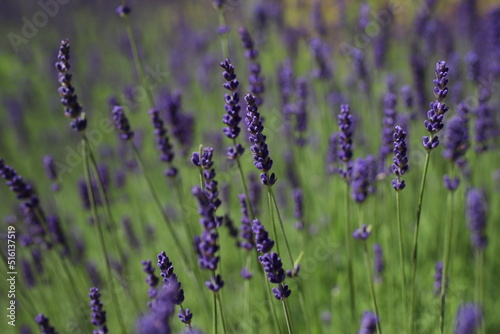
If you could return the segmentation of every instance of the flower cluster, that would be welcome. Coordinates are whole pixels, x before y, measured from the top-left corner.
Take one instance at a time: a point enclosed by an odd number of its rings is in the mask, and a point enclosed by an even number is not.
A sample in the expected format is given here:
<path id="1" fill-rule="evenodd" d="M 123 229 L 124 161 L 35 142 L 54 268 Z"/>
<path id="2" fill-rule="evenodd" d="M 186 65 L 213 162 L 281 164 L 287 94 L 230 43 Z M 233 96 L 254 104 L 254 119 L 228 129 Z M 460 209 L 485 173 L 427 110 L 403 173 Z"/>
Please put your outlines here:
<path id="1" fill-rule="evenodd" d="M 150 260 L 145 260 L 141 262 L 143 266 L 143 270 L 147 275 L 146 280 L 145 280 L 149 287 L 148 296 L 152 299 L 156 298 L 158 292 L 157 292 L 156 288 L 158 284 L 159 280 L 157 276 L 154 273 L 154 268 L 152 265 L 152 261 Z M 149 306 L 152 307 L 152 303 L 150 303 Z"/>
<path id="2" fill-rule="evenodd" d="M 354 231 L 352 235 L 355 239 L 364 241 L 365 240 L 370 236 L 371 232 L 371 226 L 369 225 L 363 224 L 362 226 Z"/>
<path id="3" fill-rule="evenodd" d="M 216 253 L 219 249 L 217 227 L 221 225 L 222 219 L 223 218 L 215 216 L 215 206 L 209 199 L 206 192 L 198 186 L 195 186 L 192 190 L 193 196 L 197 199 L 199 208 L 200 217 L 200 224 L 205 228 L 200 236 L 195 236 L 194 241 L 195 250 L 198 257 L 199 264 L 202 269 L 211 270 L 212 272 L 211 280 L 205 283 L 210 290 L 217 292 L 223 287 L 224 283 L 220 276 L 215 274 L 220 258 Z"/>
<path id="4" fill-rule="evenodd" d="M 70 57 L 70 45 L 68 40 L 64 38 L 61 42 L 57 58 L 58 60 L 55 64 L 55 66 L 58 71 L 58 80 L 60 84 L 58 91 L 61 96 L 61 102 L 64 107 L 65 116 L 66 116 L 72 119 L 71 126 L 74 130 L 79 132 L 85 130 L 87 125 L 86 116 L 81 105 L 80 105 L 74 88 L 71 84 L 72 75 L 69 73 L 70 65 L 69 61 Z"/>
<path id="5" fill-rule="evenodd" d="M 375 244 L 373 245 L 374 257 L 374 270 L 375 276 L 374 278 L 376 282 L 381 282 L 382 280 L 382 275 L 385 267 L 385 263 L 383 257 L 383 252 L 382 248 L 380 244 Z"/>
<path id="6" fill-rule="evenodd" d="M 263 133 L 264 128 L 256 102 L 255 97 L 251 94 L 246 94 L 245 99 L 248 105 L 246 109 L 247 110 L 246 119 L 245 119 L 248 126 L 249 140 L 252 145 L 250 148 L 254 156 L 254 164 L 262 173 L 260 174 L 261 182 L 265 185 L 273 186 L 276 181 L 275 173 L 273 173 L 269 176 L 268 172 L 272 169 L 273 161 L 269 156 L 269 151 L 266 142 L 266 137 Z"/>
<path id="7" fill-rule="evenodd" d="M 221 202 L 219 198 L 218 183 L 215 179 L 216 173 L 213 167 L 213 147 L 205 147 L 202 154 L 200 156 L 200 152 L 194 152 L 192 155 L 191 162 L 196 166 L 200 168 L 204 183 L 204 187 L 205 193 L 210 201 L 213 205 L 216 210 L 220 206 Z"/>
<path id="8" fill-rule="evenodd" d="M 487 238 L 485 234 L 486 225 L 487 221 L 487 212 L 486 201 L 483 194 L 480 190 L 475 188 L 472 188 L 467 191 L 466 200 L 466 210 L 468 221 L 468 226 L 471 232 L 471 242 L 477 251 L 484 250 L 487 245 Z"/>
<path id="9" fill-rule="evenodd" d="M 370 187 L 370 169 L 368 165 L 368 161 L 362 158 L 358 158 L 354 163 L 352 169 L 352 173 L 350 178 L 350 182 L 352 198 L 357 202 L 360 203 L 364 202 L 367 197 Z"/>
<path id="10" fill-rule="evenodd" d="M 91 321 L 93 325 L 97 327 L 97 330 L 93 330 L 93 334 L 104 334 L 109 332 L 106 325 L 106 313 L 103 309 L 103 305 L 100 299 L 101 295 L 98 288 L 92 287 L 88 295 L 90 299 L 91 315 Z"/>
<path id="11" fill-rule="evenodd" d="M 438 297 L 441 293 L 442 286 L 443 272 L 443 264 L 440 260 L 439 262 L 437 262 L 435 267 L 434 282 L 434 295 Z M 447 289 L 448 281 L 447 277 L 446 280 L 445 289 Z"/>
<path id="12" fill-rule="evenodd" d="M 157 147 L 161 154 L 161 160 L 171 165 L 173 160 L 174 156 L 174 152 L 168 136 L 167 130 L 164 125 L 163 120 L 159 117 L 159 112 L 155 107 L 149 111 L 151 118 L 151 122 L 154 128 L 154 132 L 156 140 Z M 177 170 L 174 166 L 170 166 L 164 173 L 167 177 L 175 177 L 177 174 Z"/>
<path id="13" fill-rule="evenodd" d="M 482 310 L 478 305 L 471 303 L 466 303 L 459 307 L 456 314 L 454 330 L 454 334 L 466 334 L 475 333 L 480 327 L 483 321 Z"/>
<path id="14" fill-rule="evenodd" d="M 55 161 L 52 156 L 48 155 L 45 155 L 43 159 L 43 163 L 47 178 L 51 181 L 53 182 L 51 186 L 52 191 L 56 192 L 60 190 L 60 185 L 58 182 L 58 174 Z"/>
<path id="15" fill-rule="evenodd" d="M 367 311 L 366 310 L 363 314 L 361 321 L 360 328 L 360 330 L 356 333 L 361 334 L 374 334 L 376 333 L 379 322 L 379 320 L 378 316 L 374 313 Z"/>
<path id="16" fill-rule="evenodd" d="M 385 161 L 388 155 L 390 154 L 393 143 L 393 134 L 396 123 L 397 114 L 395 109 L 397 101 L 396 99 L 396 95 L 392 93 L 387 93 L 384 97 L 384 115 L 382 121 L 383 126 L 382 131 L 381 146 L 379 154 L 380 156 L 381 166 L 385 166 Z"/>
<path id="17" fill-rule="evenodd" d="M 258 106 L 262 105 L 263 101 L 262 96 L 261 96 L 264 91 L 264 79 L 261 75 L 261 65 L 257 62 L 258 52 L 255 48 L 254 42 L 248 30 L 243 27 L 239 27 L 239 32 L 241 40 L 245 49 L 245 57 L 248 58 L 251 62 L 249 66 L 249 90 L 254 96 L 256 105 Z"/>
<path id="18" fill-rule="evenodd" d="M 121 132 L 120 137 L 123 140 L 129 140 L 133 138 L 134 134 L 134 133 L 131 129 L 127 118 L 124 112 L 122 107 L 118 105 L 114 105 L 111 112 L 112 118 L 115 125 L 117 129 Z"/>
<path id="19" fill-rule="evenodd" d="M 439 140 L 436 134 L 444 127 L 443 120 L 445 114 L 449 109 L 443 101 L 446 97 L 448 92 L 447 83 L 448 85 L 448 68 L 446 62 L 440 61 L 436 64 L 435 79 L 433 80 L 434 86 L 434 93 L 436 100 L 430 103 L 430 109 L 427 113 L 427 118 L 424 122 L 425 127 L 430 134 L 430 136 L 422 136 L 422 145 L 428 150 L 431 150 L 435 148 L 439 145 Z"/>
<path id="20" fill-rule="evenodd" d="M 303 194 L 301 189 L 297 188 L 293 190 L 294 205 L 295 203 L 294 210 L 294 216 L 296 219 L 295 227 L 301 231 L 304 227 L 304 222 L 303 217 L 304 219 L 303 204 Z"/>
<path id="21" fill-rule="evenodd" d="M 296 82 L 296 99 L 295 108 L 296 124 L 296 128 L 298 135 L 296 141 L 299 146 L 303 146 L 306 144 L 305 133 L 307 130 L 307 120 L 308 122 L 307 113 L 307 108 L 308 86 L 307 81 L 303 78 L 298 78 Z"/>
<path id="22" fill-rule="evenodd" d="M 239 247 L 241 247 L 247 250 L 251 250 L 254 246 L 254 239 L 252 229 L 252 222 L 249 216 L 245 194 L 239 194 L 238 196 L 242 214 L 240 231 L 240 235 L 243 240 L 238 242 Z"/>
<path id="23" fill-rule="evenodd" d="M 42 314 L 38 314 L 35 318 L 35 321 L 40 327 L 42 334 L 58 334 L 58 332 L 53 328 L 55 327 L 50 326 L 49 319 Z"/>
<path id="24" fill-rule="evenodd" d="M 340 170 L 341 175 L 347 180 L 349 179 L 350 169 L 349 163 L 353 155 L 352 149 L 353 129 L 353 118 L 350 112 L 350 108 L 348 104 L 342 104 L 341 107 L 340 113 L 338 117 L 338 128 L 339 126 L 338 142 L 339 146 L 338 155 L 339 160 L 346 165 L 346 170 Z"/>
<path id="25" fill-rule="evenodd" d="M 163 278 L 163 286 L 173 287 L 177 294 L 174 295 L 174 303 L 179 306 L 184 300 L 184 291 L 181 287 L 181 283 L 178 280 L 177 276 L 174 272 L 174 268 L 172 263 L 169 259 L 163 250 L 157 257 L 158 260 L 157 265 L 161 272 L 160 274 Z"/>
<path id="26" fill-rule="evenodd" d="M 394 130 L 393 137 L 394 143 L 393 141 L 394 150 L 393 148 L 394 155 L 392 167 L 392 171 L 396 177 L 392 182 L 393 187 L 397 192 L 405 188 L 405 182 L 401 178 L 408 170 L 408 160 L 407 153 L 406 136 L 406 132 L 400 126 L 396 126 Z"/>

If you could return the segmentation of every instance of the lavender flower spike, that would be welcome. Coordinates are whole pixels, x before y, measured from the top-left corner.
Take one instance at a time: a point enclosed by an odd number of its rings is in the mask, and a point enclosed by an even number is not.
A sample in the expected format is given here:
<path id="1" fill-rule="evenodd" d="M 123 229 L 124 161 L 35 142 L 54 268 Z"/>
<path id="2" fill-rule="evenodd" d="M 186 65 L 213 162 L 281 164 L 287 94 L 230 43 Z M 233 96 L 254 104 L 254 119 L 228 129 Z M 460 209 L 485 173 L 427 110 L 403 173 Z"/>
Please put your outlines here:
<path id="1" fill-rule="evenodd" d="M 427 118 L 424 122 L 425 127 L 430 134 L 430 136 L 422 136 L 422 145 L 428 150 L 431 150 L 435 148 L 439 145 L 439 140 L 436 134 L 444 127 L 443 120 L 445 114 L 449 109 L 443 101 L 446 98 L 448 91 L 447 85 L 448 81 L 447 77 L 448 73 L 448 68 L 446 62 L 440 60 L 436 65 L 436 79 L 433 80 L 434 86 L 434 93 L 436 100 L 430 103 L 430 109 L 427 113 Z"/>
<path id="2" fill-rule="evenodd" d="M 355 239 L 363 241 L 367 239 L 370 236 L 371 232 L 371 226 L 369 225 L 363 224 L 362 226 L 354 231 L 352 235 Z"/>
<path id="3" fill-rule="evenodd" d="M 151 118 L 151 122 L 154 128 L 154 132 L 156 140 L 157 147 L 161 154 L 161 160 L 171 165 L 173 160 L 174 156 L 174 152 L 168 136 L 167 130 L 164 125 L 163 120 L 159 117 L 159 112 L 155 107 L 149 111 Z M 177 170 L 174 166 L 170 166 L 164 173 L 167 177 L 175 177 L 177 174 Z"/>
<path id="4" fill-rule="evenodd" d="M 394 144 L 394 156 L 393 160 L 392 171 L 396 177 L 392 182 L 393 187 L 397 192 L 405 188 L 405 182 L 401 178 L 408 170 L 408 162 L 406 140 L 406 132 L 399 125 L 395 127 L 393 136 Z"/>
<path id="5" fill-rule="evenodd" d="M 181 287 L 181 283 L 178 280 L 177 276 L 174 272 L 174 268 L 172 263 L 166 255 L 165 251 L 163 251 L 157 256 L 158 260 L 157 265 L 161 272 L 161 276 L 163 277 L 163 281 L 164 287 L 172 287 L 176 292 L 173 297 L 173 300 L 176 305 L 180 305 L 184 300 L 184 291 Z"/>
<path id="6" fill-rule="evenodd" d="M 355 162 L 352 169 L 351 182 L 351 187 L 352 197 L 356 202 L 360 203 L 364 202 L 368 194 L 369 189 L 370 185 L 369 178 L 369 172 L 370 172 L 368 164 L 366 160 L 359 157 Z"/>
<path id="7" fill-rule="evenodd" d="M 270 238 L 268 232 L 257 218 L 253 222 L 252 228 L 253 234 L 254 232 L 256 248 L 259 253 L 266 253 L 270 251 L 274 245 L 274 241 Z"/>
<path id="8" fill-rule="evenodd" d="M 272 167 L 273 161 L 269 156 L 269 151 L 266 142 L 266 137 L 263 133 L 264 128 L 256 102 L 255 97 L 251 94 L 246 94 L 245 99 L 248 105 L 246 109 L 247 110 L 246 119 L 245 119 L 248 126 L 249 140 L 252 144 L 250 148 L 254 156 L 254 164 L 262 173 L 260 174 L 261 182 L 265 185 L 273 186 L 276 181 L 275 173 L 268 174 Z"/>
<path id="9" fill-rule="evenodd" d="M 382 248 L 380 244 L 375 244 L 373 245 L 374 257 L 374 270 L 375 276 L 374 278 L 376 282 L 381 282 L 382 280 L 382 276 L 384 269 L 385 265 L 383 257 L 383 252 Z"/>
<path id="10" fill-rule="evenodd" d="M 367 311 L 366 310 L 363 314 L 361 321 L 360 330 L 356 333 L 359 334 L 375 334 L 378 326 L 379 320 L 378 316 L 374 313 Z"/>
<path id="11" fill-rule="evenodd" d="M 153 299 L 157 296 L 157 292 L 156 288 L 158 284 L 159 280 L 157 276 L 154 273 L 154 268 L 152 264 L 151 260 L 145 260 L 141 262 L 143 266 L 143 270 L 147 275 L 146 280 L 145 280 L 149 287 L 150 287 L 149 290 L 148 294 L 151 299 Z"/>
<path id="12" fill-rule="evenodd" d="M 103 309 L 103 305 L 100 300 L 101 295 L 98 288 L 92 287 L 89 294 L 91 311 L 91 323 L 98 328 L 92 332 L 95 334 L 104 334 L 109 332 L 106 325 L 106 313 Z"/>
<path id="13" fill-rule="evenodd" d="M 249 76 L 249 88 L 250 92 L 254 95 L 255 99 L 255 104 L 258 106 L 262 105 L 263 101 L 262 96 L 261 96 L 264 91 L 264 79 L 261 75 L 261 65 L 257 62 L 258 52 L 255 47 L 254 42 L 248 30 L 243 27 L 240 27 L 239 30 L 240 37 L 244 47 L 246 49 L 245 53 L 245 57 L 251 61 L 249 68 L 250 75 Z"/>
<path id="14" fill-rule="evenodd" d="M 42 314 L 38 314 L 35 318 L 35 322 L 40 325 L 40 327 L 42 334 L 58 334 L 58 332 L 53 328 L 55 327 L 50 326 L 49 319 Z"/>
<path id="15" fill-rule="evenodd" d="M 60 185 L 58 182 L 58 174 L 56 165 L 55 161 L 52 156 L 48 155 L 45 155 L 43 159 L 43 163 L 47 178 L 51 181 L 53 182 L 51 186 L 51 190 L 55 192 L 59 191 L 60 189 Z"/>
<path id="16" fill-rule="evenodd" d="M 69 73 L 70 65 L 69 61 L 70 57 L 70 45 L 68 40 L 64 38 L 61 42 L 57 59 L 59 60 L 55 64 L 56 68 L 59 72 L 58 76 L 58 80 L 60 84 L 58 91 L 61 96 L 61 102 L 64 107 L 65 116 L 66 116 L 72 119 L 70 126 L 76 131 L 80 132 L 85 130 L 87 123 L 85 113 L 81 110 L 83 109 L 79 102 L 74 88 L 71 84 L 72 75 Z"/>
<path id="17" fill-rule="evenodd" d="M 466 210 L 468 221 L 468 226 L 471 231 L 471 242 L 476 250 L 476 251 L 480 251 L 485 249 L 487 245 L 487 238 L 485 234 L 485 231 L 487 219 L 487 210 L 486 201 L 482 192 L 479 189 L 473 188 L 468 191 L 466 197 Z"/>
<path id="18" fill-rule="evenodd" d="M 443 264 L 440 260 L 439 262 L 437 262 L 435 267 L 434 282 L 434 294 L 435 296 L 439 296 L 441 292 L 442 286 L 443 265 Z M 448 280 L 446 278 L 446 283 L 445 290 L 447 287 Z"/>
<path id="19" fill-rule="evenodd" d="M 134 133 L 131 129 L 127 118 L 124 112 L 122 107 L 118 105 L 114 105 L 111 112 L 112 118 L 117 129 L 121 132 L 120 137 L 123 140 L 129 140 L 133 138 L 134 134 Z"/>
<path id="20" fill-rule="evenodd" d="M 467 303 L 460 306 L 457 312 L 455 320 L 454 334 L 471 334 L 476 333 L 481 325 L 482 321 L 482 312 L 481 308 L 477 305 L 472 303 Z"/>
<path id="21" fill-rule="evenodd" d="M 340 161 L 346 164 L 346 170 L 341 171 L 342 176 L 348 181 L 349 175 L 349 163 L 353 155 L 352 150 L 353 124 L 353 120 L 352 116 L 350 112 L 350 108 L 348 104 L 342 104 L 341 107 L 340 113 L 338 117 L 338 124 L 339 128 L 338 141 L 339 145 L 338 156 Z"/>
<path id="22" fill-rule="evenodd" d="M 223 128 L 224 135 L 231 139 L 236 139 L 241 131 L 239 125 L 241 118 L 239 114 L 241 108 L 239 102 L 240 100 L 238 90 L 239 82 L 234 71 L 235 69 L 228 58 L 219 65 L 225 70 L 222 74 L 226 82 L 223 85 L 230 93 L 224 96 L 226 104 L 225 107 L 226 113 L 223 117 L 222 121 L 227 127 Z"/>
<path id="23" fill-rule="evenodd" d="M 272 289 L 276 299 L 283 300 L 287 298 L 291 295 L 291 291 L 286 284 L 282 284 L 286 277 L 285 271 L 284 271 L 281 260 L 277 253 L 271 252 L 258 257 L 259 260 L 263 266 L 269 280 L 272 283 L 278 284 L 278 287 Z"/>

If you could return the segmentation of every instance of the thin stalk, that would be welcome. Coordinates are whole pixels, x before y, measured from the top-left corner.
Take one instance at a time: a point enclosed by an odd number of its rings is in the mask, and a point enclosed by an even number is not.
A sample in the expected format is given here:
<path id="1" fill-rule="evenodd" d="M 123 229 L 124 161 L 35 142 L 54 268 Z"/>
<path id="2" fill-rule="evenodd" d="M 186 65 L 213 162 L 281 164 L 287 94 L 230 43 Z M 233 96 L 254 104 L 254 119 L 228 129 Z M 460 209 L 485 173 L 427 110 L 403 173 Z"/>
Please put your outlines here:
<path id="1" fill-rule="evenodd" d="M 268 186 L 268 191 L 271 198 L 274 204 L 274 208 L 275 208 L 280 226 L 280 229 L 284 239 L 287 252 L 292 268 L 294 267 L 294 263 L 292 255 L 288 241 L 286 235 L 284 228 L 283 222 L 281 216 L 276 199 L 272 190 L 272 186 Z"/>
<path id="2" fill-rule="evenodd" d="M 132 142 L 132 146 L 136 161 L 137 161 L 144 177 L 146 181 L 150 192 L 157 207 L 161 214 L 170 234 L 173 236 L 174 242 L 178 252 L 181 256 L 186 268 L 188 273 L 192 274 L 189 263 L 191 265 L 190 259 L 188 259 L 185 253 L 180 246 L 180 240 L 178 235 L 176 231 L 172 226 L 172 224 L 168 216 L 163 208 L 159 199 L 158 195 L 155 190 L 148 174 L 146 170 L 141 157 L 136 147 Z"/>
<path id="3" fill-rule="evenodd" d="M 347 259 L 348 275 L 349 285 L 350 299 L 351 321 L 351 326 L 356 321 L 356 317 L 355 310 L 356 309 L 355 302 L 354 278 L 353 269 L 353 255 L 351 235 L 350 209 L 350 201 L 349 194 L 350 188 L 348 183 L 346 180 L 345 195 L 345 231 L 346 249 Z"/>
<path id="4" fill-rule="evenodd" d="M 246 199 L 247 206 L 252 219 L 255 219 L 256 217 L 251 203 L 247 186 L 240 159 L 240 157 L 238 157 L 234 160 L 236 160 L 239 173 L 243 187 Z M 237 144 L 235 139 L 233 139 L 233 143 L 236 147 Z"/>
<path id="5" fill-rule="evenodd" d="M 249 307 L 250 303 L 250 279 L 245 279 L 244 282 L 244 314 L 245 322 L 244 331 L 248 333 L 250 329 Z M 249 269 L 251 258 L 251 253 L 247 251 L 246 257 L 245 268 Z"/>
<path id="6" fill-rule="evenodd" d="M 107 254 L 107 252 L 100 221 L 98 216 L 94 193 L 91 182 L 91 179 L 89 167 L 89 153 L 87 145 L 87 142 L 84 137 L 82 141 L 83 156 L 84 162 L 84 172 L 91 201 L 92 212 L 94 219 L 94 224 L 96 227 L 96 233 L 100 244 L 102 255 L 105 261 L 106 267 L 107 280 L 111 286 L 111 291 L 112 299 L 117 316 L 120 327 L 122 333 L 126 333 L 126 328 L 124 324 L 116 292 L 115 280 L 114 280 L 111 272 L 111 268 Z"/>
<path id="7" fill-rule="evenodd" d="M 443 273 L 441 282 L 440 301 L 440 333 L 443 334 L 444 332 L 445 313 L 446 295 L 446 286 L 450 263 L 452 243 L 453 227 L 454 195 L 455 191 L 450 191 L 448 194 L 448 217 L 445 228 L 444 253 Z M 452 173 L 453 176 L 453 170 Z"/>
<path id="8" fill-rule="evenodd" d="M 278 237 L 275 219 L 274 217 L 273 202 L 271 197 L 271 193 L 272 192 L 268 191 L 268 205 L 271 216 L 271 218 L 273 229 L 274 239 L 276 246 L 278 255 L 279 254 L 281 254 L 280 250 Z"/>
<path id="9" fill-rule="evenodd" d="M 419 199 L 417 210 L 417 216 L 414 237 L 413 243 L 412 258 L 411 290 L 412 288 L 411 295 L 410 322 L 410 333 L 414 333 L 414 327 L 416 300 L 416 277 L 418 254 L 418 236 L 420 221 L 423 198 L 425 187 L 426 180 L 430 158 L 431 151 L 427 150 L 420 190 Z M 431 134 L 430 140 L 432 140 L 432 136 Z"/>
<path id="10" fill-rule="evenodd" d="M 396 196 L 397 218 L 398 229 L 399 249 L 400 264 L 402 284 L 403 308 L 403 313 L 404 317 L 403 321 L 405 330 L 407 329 L 407 295 L 405 267 L 404 258 L 404 248 L 403 244 L 402 225 L 401 219 L 400 200 L 400 192 L 396 190 Z"/>
<path id="11" fill-rule="evenodd" d="M 213 333 L 216 334 L 217 334 L 217 328 L 218 330 L 217 323 L 217 297 L 215 292 L 213 292 Z"/>
<path id="12" fill-rule="evenodd" d="M 288 334 L 292 334 L 293 333 L 291 324 L 291 320 L 287 304 L 285 298 L 282 302 L 283 307 L 286 321 L 288 332 Z"/>
<path id="13" fill-rule="evenodd" d="M 381 317 L 379 312 L 377 303 L 376 298 L 373 281 L 373 270 L 370 264 L 369 260 L 369 256 L 367 242 L 363 242 L 364 246 L 364 253 L 365 263 L 366 269 L 369 275 L 368 276 L 368 281 L 371 295 L 372 303 L 375 312 L 377 316 L 377 317 Z M 382 331 L 380 321 L 379 322 L 377 326 L 377 332 L 378 334 L 382 334 Z"/>
<path id="14" fill-rule="evenodd" d="M 227 34 L 224 34 L 220 36 L 221 44 L 221 48 L 222 54 L 224 59 L 227 59 L 229 54 L 229 48 Z M 222 9 L 217 9 L 219 21 L 219 27 L 222 27 L 226 26 L 226 22 L 223 10 Z"/>
<path id="15" fill-rule="evenodd" d="M 268 302 L 269 308 L 271 311 L 273 323 L 277 332 L 282 333 L 282 329 L 280 325 L 279 327 L 278 319 L 275 308 L 273 306 L 273 297 L 271 294 L 271 287 L 269 282 L 267 278 L 267 275 L 263 267 L 262 267 L 264 275 L 263 275 L 265 283 L 264 284 L 265 289 L 268 296 Z"/>
<path id="16" fill-rule="evenodd" d="M 140 80 L 141 86 L 145 89 L 150 107 L 150 108 L 154 108 L 154 100 L 152 96 L 151 92 L 146 86 L 145 81 L 145 77 L 142 62 L 139 55 L 138 50 L 131 26 L 128 16 L 125 16 L 124 19 L 126 23 L 126 28 L 133 56 L 134 64 Z M 121 2 L 124 4 L 124 1 Z"/>
<path id="17" fill-rule="evenodd" d="M 223 309 L 222 304 L 220 292 L 217 292 L 216 294 L 219 302 L 218 302 L 220 313 L 221 320 L 223 329 L 223 333 L 227 333 L 226 326 L 225 318 Z"/>

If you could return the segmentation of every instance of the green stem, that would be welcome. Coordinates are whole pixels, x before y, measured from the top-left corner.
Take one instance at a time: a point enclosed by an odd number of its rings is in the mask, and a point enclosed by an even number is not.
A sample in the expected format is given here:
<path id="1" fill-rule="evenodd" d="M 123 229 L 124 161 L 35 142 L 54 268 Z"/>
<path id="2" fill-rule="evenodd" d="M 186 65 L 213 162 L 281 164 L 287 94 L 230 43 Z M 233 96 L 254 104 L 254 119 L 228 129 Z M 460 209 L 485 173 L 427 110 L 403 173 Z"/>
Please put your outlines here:
<path id="1" fill-rule="evenodd" d="M 227 34 L 223 34 L 220 38 L 221 42 L 221 46 L 222 54 L 224 59 L 227 59 L 229 54 L 229 50 Z M 221 27 L 226 26 L 226 22 L 223 10 L 222 9 L 217 9 L 219 21 L 219 26 Z"/>
<path id="2" fill-rule="evenodd" d="M 425 187 L 426 180 L 430 158 L 430 152 L 432 151 L 427 150 L 420 190 L 419 196 L 419 200 L 417 210 L 417 216 L 414 237 L 413 243 L 412 258 L 412 264 L 411 287 L 411 298 L 410 321 L 410 333 L 414 333 L 414 326 L 416 302 L 416 277 L 418 254 L 418 237 L 420 221 L 423 198 Z M 431 134 L 430 140 L 432 140 L 432 136 Z"/>
<path id="3" fill-rule="evenodd" d="M 282 329 L 279 325 L 278 319 L 275 308 L 273 306 L 273 297 L 271 294 L 271 286 L 268 280 L 267 275 L 263 267 L 262 267 L 264 275 L 263 274 L 264 280 L 264 285 L 266 292 L 268 296 L 268 303 L 270 311 L 271 311 L 273 323 L 275 327 L 275 333 L 282 333 Z"/>
<path id="4" fill-rule="evenodd" d="M 244 312 L 245 324 L 244 329 L 246 333 L 250 332 L 250 320 L 249 313 L 250 297 L 249 299 L 250 293 L 250 279 L 245 279 L 244 282 Z M 250 265 L 251 257 L 251 253 L 247 252 L 246 256 L 245 267 L 248 271 L 248 269 Z"/>
<path id="5" fill-rule="evenodd" d="M 373 308 L 377 317 L 381 317 L 379 312 L 375 293 L 373 281 L 373 270 L 371 264 L 370 266 L 369 258 L 368 247 L 366 242 L 363 242 L 364 246 L 364 253 L 365 263 L 366 269 L 368 273 L 368 282 L 370 290 Z M 379 322 L 377 326 L 377 332 L 378 334 L 382 334 L 381 323 L 379 319 Z"/>
<path id="6" fill-rule="evenodd" d="M 239 173 L 243 187 L 246 199 L 247 206 L 252 219 L 255 219 L 256 217 L 251 203 L 247 186 L 240 159 L 239 155 L 235 160 L 236 160 Z M 233 139 L 233 143 L 236 149 L 237 144 L 235 139 Z"/>
<path id="7" fill-rule="evenodd" d="M 444 255 L 443 271 L 441 283 L 440 300 L 440 333 L 443 334 L 444 332 L 445 315 L 446 293 L 446 286 L 448 274 L 450 266 L 451 250 L 452 246 L 453 224 L 454 197 L 454 191 L 450 191 L 448 194 L 448 217 L 447 222 L 445 226 Z M 452 178 L 453 176 L 453 168 L 452 170 Z"/>
<path id="8" fill-rule="evenodd" d="M 355 302 L 354 278 L 353 269 L 353 255 L 351 235 L 350 210 L 350 200 L 349 196 L 350 190 L 349 184 L 346 180 L 345 187 L 345 232 L 346 248 L 347 260 L 348 274 L 349 286 L 350 300 L 351 322 L 351 326 L 356 321 L 356 317 L 355 310 L 356 309 Z"/>
<path id="9" fill-rule="evenodd" d="M 89 150 L 87 146 L 87 142 L 84 137 L 82 141 L 82 145 L 84 161 L 84 171 L 90 198 L 92 205 L 92 212 L 94 219 L 94 224 L 96 227 L 96 233 L 100 244 L 101 250 L 102 255 L 105 261 L 106 267 L 107 279 L 111 287 L 112 300 L 115 308 L 118 320 L 120 327 L 122 333 L 126 333 L 126 328 L 124 324 L 116 292 L 115 280 L 113 280 L 110 263 L 107 254 L 106 245 L 104 240 L 103 233 L 96 206 L 94 192 L 92 186 L 90 173 L 89 166 Z"/>
<path id="10" fill-rule="evenodd" d="M 213 333 L 216 334 L 217 334 L 217 328 L 218 330 L 217 323 L 217 297 L 215 292 L 213 292 Z"/>
<path id="11" fill-rule="evenodd" d="M 403 308 L 403 312 L 404 318 L 403 320 L 405 331 L 407 327 L 407 295 L 405 267 L 404 258 L 404 248 L 403 244 L 402 225 L 401 219 L 400 200 L 400 192 L 396 190 L 396 196 L 397 218 L 398 229 L 399 249 L 400 264 L 402 284 Z"/>
<path id="12" fill-rule="evenodd" d="M 280 226 L 280 229 L 284 239 L 287 252 L 291 264 L 292 270 L 294 266 L 294 262 L 290 248 L 286 235 L 284 228 L 283 222 L 281 216 L 276 199 L 272 190 L 272 186 L 268 186 L 268 191 L 271 198 L 274 204 L 274 208 L 275 208 Z"/>
<path id="13" fill-rule="evenodd" d="M 220 291 L 216 293 L 219 303 L 219 307 L 221 319 L 223 329 L 223 333 L 227 333 L 226 326 L 225 318 L 223 309 L 222 304 L 221 298 Z"/>
<path id="14" fill-rule="evenodd" d="M 268 191 L 268 203 L 269 211 L 271 215 L 271 219 L 273 228 L 273 235 L 277 250 L 277 254 L 281 254 L 280 250 L 278 237 L 275 219 L 274 217 L 273 202 L 271 197 L 271 193 L 272 192 Z"/>
<path id="15" fill-rule="evenodd" d="M 128 16 L 125 16 L 124 19 L 126 23 L 126 28 L 128 36 L 132 51 L 134 63 L 137 73 L 138 73 L 141 85 L 146 92 L 149 104 L 150 104 L 150 108 L 154 108 L 154 100 L 152 96 L 151 92 L 146 86 L 145 77 L 142 62 L 139 55 L 138 50 L 129 19 Z"/>
<path id="16" fill-rule="evenodd" d="M 292 334 L 293 333 L 291 324 L 291 320 L 287 304 L 285 298 L 282 302 L 283 307 L 286 321 L 288 332 L 288 334 Z"/>

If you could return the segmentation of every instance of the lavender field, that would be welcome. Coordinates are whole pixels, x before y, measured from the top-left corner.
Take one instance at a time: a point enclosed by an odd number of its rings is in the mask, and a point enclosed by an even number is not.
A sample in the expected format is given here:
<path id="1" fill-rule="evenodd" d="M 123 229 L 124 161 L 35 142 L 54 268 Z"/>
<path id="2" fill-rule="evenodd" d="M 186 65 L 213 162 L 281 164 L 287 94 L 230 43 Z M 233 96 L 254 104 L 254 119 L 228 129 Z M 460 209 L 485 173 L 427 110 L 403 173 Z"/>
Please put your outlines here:
<path id="1" fill-rule="evenodd" d="M 4 37 L 0 41 L 0 287 L 0 333 L 138 333 L 143 334 L 196 333 L 485 334 L 500 333 L 500 260 L 500 91 L 500 2 L 493 0 L 370 0 L 185 0 L 115 1 L 26 0 L 0 2 L 0 24 Z"/>

